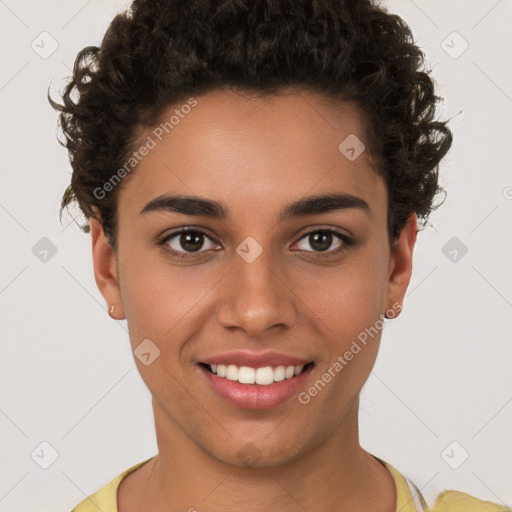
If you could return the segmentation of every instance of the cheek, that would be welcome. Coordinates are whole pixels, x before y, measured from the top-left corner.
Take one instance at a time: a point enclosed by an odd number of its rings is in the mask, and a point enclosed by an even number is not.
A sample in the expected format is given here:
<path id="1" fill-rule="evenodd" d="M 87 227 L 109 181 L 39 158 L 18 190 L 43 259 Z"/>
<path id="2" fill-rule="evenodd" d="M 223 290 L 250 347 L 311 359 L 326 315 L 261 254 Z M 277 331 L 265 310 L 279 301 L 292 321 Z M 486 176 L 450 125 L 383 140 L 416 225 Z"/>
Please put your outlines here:
<path id="1" fill-rule="evenodd" d="M 313 287 L 311 280 L 303 291 L 306 302 L 331 331 L 331 337 L 339 333 L 344 340 L 349 336 L 356 336 L 361 330 L 374 324 L 380 313 L 384 311 L 383 306 L 386 295 L 387 285 L 383 262 L 370 261 L 366 258 L 361 257 L 354 261 L 349 261 L 335 269 L 329 269 L 329 273 L 322 276 L 318 275 Z"/>
<path id="2" fill-rule="evenodd" d="M 335 388 L 343 381 L 344 392 L 352 393 L 356 387 L 362 386 L 370 372 L 375 361 L 384 324 L 381 315 L 385 310 L 384 304 L 387 288 L 385 266 L 385 260 L 372 256 L 372 251 L 359 251 L 353 257 L 347 258 L 345 263 L 335 269 L 331 268 L 328 274 L 323 269 L 324 275 L 317 275 L 315 281 L 316 285 L 304 287 L 302 291 L 306 303 L 311 309 L 309 315 L 315 322 L 326 350 L 322 351 L 325 355 L 321 362 L 323 368 L 330 368 L 339 357 L 344 370 L 340 371 L 331 370 L 335 374 L 344 376 L 335 378 Z"/>
<path id="3" fill-rule="evenodd" d="M 375 274 L 368 272 L 362 275 L 354 272 L 340 273 L 339 279 L 326 280 L 322 287 L 316 287 L 315 292 L 310 294 L 309 299 L 314 306 L 314 311 L 324 350 L 319 350 L 320 358 L 314 388 L 306 392 L 319 397 L 317 404 L 319 414 L 325 414 L 325 417 L 342 418 L 367 380 L 376 361 L 384 323 L 381 315 L 382 311 L 379 286 L 384 289 L 384 285 L 375 283 Z"/>
<path id="4" fill-rule="evenodd" d="M 200 317 L 213 313 L 205 305 L 209 294 L 222 277 L 222 272 L 214 269 L 207 272 L 200 266 L 179 266 L 169 264 L 162 258 L 137 257 L 136 252 L 123 260 L 121 288 L 122 298 L 133 348 L 146 338 L 153 340 L 162 351 L 175 353 L 180 350 L 180 340 L 185 339 L 191 335 L 190 328 L 195 325 L 199 325 Z M 189 331 L 184 332 L 188 327 Z"/>

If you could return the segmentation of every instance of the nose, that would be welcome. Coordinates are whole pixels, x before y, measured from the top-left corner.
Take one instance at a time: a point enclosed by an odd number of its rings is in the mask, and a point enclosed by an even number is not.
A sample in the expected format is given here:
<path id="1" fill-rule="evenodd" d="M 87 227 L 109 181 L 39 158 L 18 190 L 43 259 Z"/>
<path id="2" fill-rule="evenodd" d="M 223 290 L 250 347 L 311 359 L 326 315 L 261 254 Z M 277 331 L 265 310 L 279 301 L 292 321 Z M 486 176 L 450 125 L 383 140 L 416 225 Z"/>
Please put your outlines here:
<path id="1" fill-rule="evenodd" d="M 263 336 L 269 329 L 290 328 L 296 320 L 297 315 L 296 300 L 294 293 L 281 266 L 275 264 L 270 251 L 263 251 L 254 261 L 248 262 L 237 254 L 234 256 L 231 270 L 223 283 L 222 293 L 218 303 L 217 312 L 218 321 L 222 326 L 231 330 L 241 329 L 249 336 L 254 337 Z"/>

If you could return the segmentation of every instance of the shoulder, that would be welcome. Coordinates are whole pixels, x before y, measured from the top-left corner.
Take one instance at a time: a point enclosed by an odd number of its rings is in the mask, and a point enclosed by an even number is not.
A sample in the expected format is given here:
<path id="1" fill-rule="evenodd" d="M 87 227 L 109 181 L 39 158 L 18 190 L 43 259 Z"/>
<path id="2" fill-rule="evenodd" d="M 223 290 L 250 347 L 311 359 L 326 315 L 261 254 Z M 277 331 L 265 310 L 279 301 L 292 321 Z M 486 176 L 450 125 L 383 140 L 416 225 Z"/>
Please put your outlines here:
<path id="1" fill-rule="evenodd" d="M 83 500 L 74 507 L 70 512 L 117 512 L 117 490 L 122 480 L 131 473 L 143 465 L 150 461 L 153 457 L 151 457 L 128 468 L 107 484 Z"/>
<path id="2" fill-rule="evenodd" d="M 88 496 L 75 506 L 70 512 L 98 512 L 102 511 L 107 512 L 112 512 L 117 511 L 116 494 L 119 483 L 124 475 L 124 473 L 107 484 L 92 494 Z"/>
<path id="3" fill-rule="evenodd" d="M 428 508 L 428 512 L 512 512 L 511 508 L 489 501 L 481 500 L 464 492 L 453 490 L 445 490 L 438 495 L 433 506 Z"/>
<path id="4" fill-rule="evenodd" d="M 440 492 L 437 496 L 433 505 L 428 504 L 416 485 L 389 463 L 373 455 L 373 457 L 386 466 L 392 475 L 395 481 L 397 493 L 397 511 L 408 512 L 412 512 L 422 510 L 426 512 L 512 512 L 512 508 L 489 501 L 484 501 L 464 492 L 451 489 Z"/>

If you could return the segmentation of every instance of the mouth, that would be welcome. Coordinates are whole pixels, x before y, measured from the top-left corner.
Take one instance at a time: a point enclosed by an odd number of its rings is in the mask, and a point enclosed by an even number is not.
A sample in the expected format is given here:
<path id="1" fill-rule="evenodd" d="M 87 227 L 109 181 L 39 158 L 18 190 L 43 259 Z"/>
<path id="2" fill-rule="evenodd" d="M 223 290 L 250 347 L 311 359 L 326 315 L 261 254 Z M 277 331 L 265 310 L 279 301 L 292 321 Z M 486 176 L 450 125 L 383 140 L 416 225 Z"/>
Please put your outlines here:
<path id="1" fill-rule="evenodd" d="M 266 409 L 275 407 L 287 401 L 305 387 L 306 382 L 314 368 L 315 362 L 311 361 L 303 365 L 295 366 L 290 365 L 266 366 L 261 367 L 239 366 L 232 364 L 210 364 L 202 362 L 197 363 L 209 389 L 231 406 L 244 409 Z"/>
<path id="2" fill-rule="evenodd" d="M 263 385 L 270 385 L 276 382 L 280 382 L 300 375 L 314 365 L 313 360 L 304 365 L 289 365 L 267 366 L 256 368 L 245 366 L 239 366 L 232 364 L 215 364 L 199 363 L 200 366 L 218 377 L 244 384 Z"/>

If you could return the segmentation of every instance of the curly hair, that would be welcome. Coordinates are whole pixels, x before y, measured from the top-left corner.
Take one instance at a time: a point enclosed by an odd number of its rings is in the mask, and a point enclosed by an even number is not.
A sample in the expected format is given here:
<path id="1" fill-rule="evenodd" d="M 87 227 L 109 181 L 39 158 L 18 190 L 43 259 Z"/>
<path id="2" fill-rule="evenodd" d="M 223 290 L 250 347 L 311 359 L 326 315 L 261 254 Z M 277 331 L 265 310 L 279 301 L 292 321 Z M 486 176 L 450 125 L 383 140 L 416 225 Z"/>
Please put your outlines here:
<path id="1" fill-rule="evenodd" d="M 107 29 L 100 46 L 87 46 L 78 53 L 70 80 L 62 95 L 62 105 L 52 101 L 48 89 L 48 101 L 59 112 L 59 122 L 66 139 L 58 142 L 67 148 L 72 171 L 71 182 L 63 194 L 59 212 L 76 201 L 87 220 L 91 217 L 99 219 L 112 247 L 116 249 L 118 187 L 101 200 L 95 196 L 94 190 L 103 186 L 130 155 L 141 128 L 154 126 L 165 109 L 187 97 L 227 88 L 263 95 L 277 94 L 287 86 L 297 86 L 342 101 L 354 101 L 365 115 L 367 127 L 367 146 L 378 163 L 377 172 L 384 178 L 388 193 L 388 232 L 390 244 L 397 238 L 409 215 L 415 212 L 424 227 L 431 212 L 441 204 L 433 204 L 437 194 L 445 191 L 438 183 L 438 164 L 452 145 L 452 134 L 444 122 L 434 120 L 437 102 L 443 99 L 436 95 L 429 70 L 423 70 L 424 54 L 414 42 L 411 30 L 404 20 L 371 0 L 134 0 L 127 10 L 116 15 Z M 88 222 L 81 229 L 89 232 Z"/>

